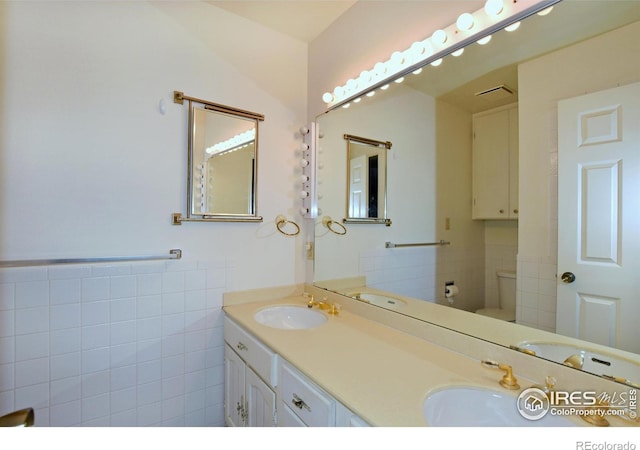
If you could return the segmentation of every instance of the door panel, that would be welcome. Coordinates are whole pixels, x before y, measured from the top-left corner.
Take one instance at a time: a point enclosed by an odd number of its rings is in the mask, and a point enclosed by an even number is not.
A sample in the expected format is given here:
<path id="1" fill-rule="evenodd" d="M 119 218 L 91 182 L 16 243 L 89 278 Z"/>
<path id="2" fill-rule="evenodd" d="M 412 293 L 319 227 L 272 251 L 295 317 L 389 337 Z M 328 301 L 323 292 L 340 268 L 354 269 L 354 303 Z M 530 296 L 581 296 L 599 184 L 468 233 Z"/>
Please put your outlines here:
<path id="1" fill-rule="evenodd" d="M 557 332 L 566 335 L 636 353 L 640 353 L 640 334 L 637 324 L 640 314 L 640 188 L 640 83 L 594 93 L 558 102 L 558 251 Z M 562 281 L 563 272 L 575 275 L 575 282 L 568 276 Z"/>

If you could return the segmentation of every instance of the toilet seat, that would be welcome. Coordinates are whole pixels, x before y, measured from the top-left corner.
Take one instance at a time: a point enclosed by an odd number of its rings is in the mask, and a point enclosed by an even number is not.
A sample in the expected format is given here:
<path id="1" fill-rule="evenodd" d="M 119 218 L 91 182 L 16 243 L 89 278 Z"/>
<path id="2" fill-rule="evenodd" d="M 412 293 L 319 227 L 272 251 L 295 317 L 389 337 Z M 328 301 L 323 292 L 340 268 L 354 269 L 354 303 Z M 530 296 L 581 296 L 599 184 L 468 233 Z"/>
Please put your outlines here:
<path id="1" fill-rule="evenodd" d="M 515 321 L 515 310 L 508 310 L 496 308 L 484 308 L 474 311 L 478 314 L 502 320 L 511 322 Z"/>

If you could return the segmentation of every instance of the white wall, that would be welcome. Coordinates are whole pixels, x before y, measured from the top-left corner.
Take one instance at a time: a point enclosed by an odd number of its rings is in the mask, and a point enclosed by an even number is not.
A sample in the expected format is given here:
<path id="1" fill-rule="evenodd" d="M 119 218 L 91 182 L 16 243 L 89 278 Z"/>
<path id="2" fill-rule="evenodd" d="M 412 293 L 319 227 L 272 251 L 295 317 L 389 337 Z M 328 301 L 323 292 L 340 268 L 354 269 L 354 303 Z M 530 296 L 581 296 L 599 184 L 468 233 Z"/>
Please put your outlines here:
<path id="1" fill-rule="evenodd" d="M 222 424 L 222 337 L 219 319 L 222 292 L 288 284 L 304 281 L 301 240 L 277 233 L 273 221 L 278 213 L 297 219 L 296 130 L 306 122 L 306 45 L 202 2 L 53 2 L 3 2 L 0 6 L 0 31 L 3 43 L 0 53 L 0 122 L 0 256 L 1 260 L 163 254 L 174 248 L 182 248 L 185 260 L 173 263 L 75 266 L 66 268 L 4 269 L 0 274 L 0 414 L 25 406 L 35 406 L 37 425 L 85 425 L 132 424 Z M 199 98 L 262 113 L 258 183 L 258 214 L 265 217 L 262 224 L 194 223 L 171 226 L 171 213 L 186 211 L 187 106 L 172 103 L 174 89 Z M 71 361 L 68 373 L 53 370 L 61 356 Z M 153 359 L 153 377 L 144 379 L 148 362 Z M 166 116 L 158 112 L 159 100 L 166 100 Z M 145 276 L 151 270 L 152 286 Z M 124 363 L 117 351 L 126 352 Z"/>
<path id="2" fill-rule="evenodd" d="M 640 62 L 636 56 L 640 51 L 640 23 L 635 23 L 522 64 L 519 68 L 520 156 L 520 176 L 519 204 L 528 206 L 520 209 L 518 239 L 518 303 L 517 322 L 551 331 L 555 331 L 555 316 L 557 256 L 557 101 L 626 84 L 640 80 Z"/>

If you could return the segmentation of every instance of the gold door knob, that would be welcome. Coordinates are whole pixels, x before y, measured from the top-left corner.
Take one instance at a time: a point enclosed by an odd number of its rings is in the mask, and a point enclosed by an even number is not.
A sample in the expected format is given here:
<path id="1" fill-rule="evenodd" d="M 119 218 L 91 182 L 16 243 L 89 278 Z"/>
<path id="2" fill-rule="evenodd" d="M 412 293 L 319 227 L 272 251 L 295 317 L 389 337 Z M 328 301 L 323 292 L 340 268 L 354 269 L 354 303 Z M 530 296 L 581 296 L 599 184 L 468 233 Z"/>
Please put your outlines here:
<path id="1" fill-rule="evenodd" d="M 34 410 L 31 408 L 24 408 L 26 409 L 19 410 L 0 417 L 0 427 L 29 427 L 34 425 Z"/>
<path id="2" fill-rule="evenodd" d="M 571 272 L 564 272 L 561 277 L 562 282 L 567 284 L 572 283 L 574 282 L 576 278 L 574 274 Z"/>

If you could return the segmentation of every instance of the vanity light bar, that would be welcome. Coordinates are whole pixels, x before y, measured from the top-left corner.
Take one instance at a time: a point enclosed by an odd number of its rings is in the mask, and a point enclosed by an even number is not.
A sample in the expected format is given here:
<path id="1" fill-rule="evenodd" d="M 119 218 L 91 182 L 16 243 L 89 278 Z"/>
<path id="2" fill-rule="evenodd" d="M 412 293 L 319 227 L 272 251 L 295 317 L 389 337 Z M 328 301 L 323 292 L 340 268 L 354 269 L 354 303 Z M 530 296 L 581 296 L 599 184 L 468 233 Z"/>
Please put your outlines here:
<path id="1" fill-rule="evenodd" d="M 302 156 L 301 162 L 302 172 L 301 178 L 302 186 L 300 193 L 302 200 L 301 215 L 305 218 L 314 218 L 318 217 L 318 202 L 317 189 L 315 180 L 317 175 L 316 152 L 316 138 L 318 131 L 318 127 L 317 123 L 313 122 L 306 126 L 301 127 L 300 132 L 304 142 L 301 144 Z"/>
<path id="2" fill-rule="evenodd" d="M 455 23 L 444 29 L 437 30 L 429 37 L 413 44 L 407 50 L 394 52 L 388 61 L 376 63 L 372 69 L 363 71 L 357 78 L 348 80 L 344 85 L 336 87 L 333 91 L 323 94 L 322 98 L 329 110 L 342 106 L 347 107 L 350 103 L 359 101 L 362 95 L 373 95 L 375 89 L 383 88 L 396 79 L 414 73 L 428 64 L 438 65 L 443 57 L 457 51 L 474 42 L 485 44 L 493 33 L 510 25 L 514 25 L 527 16 L 546 10 L 563 0 L 487 0 L 484 7 L 473 13 L 462 14 Z"/>

